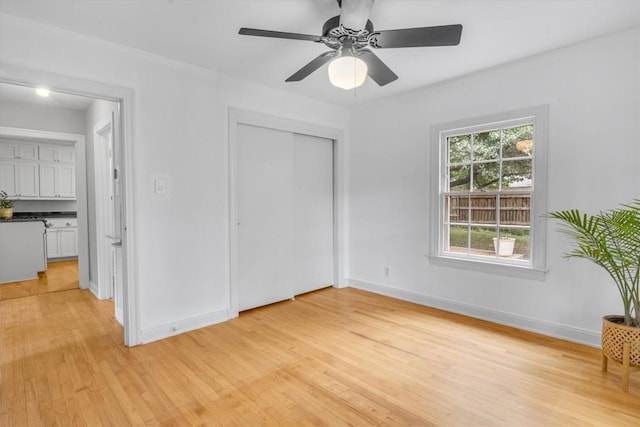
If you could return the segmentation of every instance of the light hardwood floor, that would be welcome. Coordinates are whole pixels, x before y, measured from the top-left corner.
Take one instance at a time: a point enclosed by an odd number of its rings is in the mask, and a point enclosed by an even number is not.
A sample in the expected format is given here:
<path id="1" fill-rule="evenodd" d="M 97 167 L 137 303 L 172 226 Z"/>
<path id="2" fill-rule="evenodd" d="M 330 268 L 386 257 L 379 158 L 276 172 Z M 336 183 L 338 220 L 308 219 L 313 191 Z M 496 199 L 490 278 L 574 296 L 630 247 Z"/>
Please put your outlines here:
<path id="1" fill-rule="evenodd" d="M 607 375 L 601 372 L 599 350 L 448 313 L 352 289 L 324 289 L 289 301 L 241 313 L 240 318 L 139 347 L 127 348 L 122 345 L 122 328 L 114 321 L 112 301 L 98 301 L 87 290 L 69 290 L 0 302 L 0 426 L 76 425 L 255 426 L 268 425 L 301 426 L 305 425 L 490 426 L 640 426 L 640 374 L 631 377 L 629 394 L 620 390 L 620 371 L 614 366 Z"/>
<path id="2" fill-rule="evenodd" d="M 79 288 L 78 260 L 68 260 L 66 261 L 50 262 L 47 266 L 47 271 L 36 279 L 23 281 L 0 284 L 0 301 L 5 300 L 46 293 Z"/>

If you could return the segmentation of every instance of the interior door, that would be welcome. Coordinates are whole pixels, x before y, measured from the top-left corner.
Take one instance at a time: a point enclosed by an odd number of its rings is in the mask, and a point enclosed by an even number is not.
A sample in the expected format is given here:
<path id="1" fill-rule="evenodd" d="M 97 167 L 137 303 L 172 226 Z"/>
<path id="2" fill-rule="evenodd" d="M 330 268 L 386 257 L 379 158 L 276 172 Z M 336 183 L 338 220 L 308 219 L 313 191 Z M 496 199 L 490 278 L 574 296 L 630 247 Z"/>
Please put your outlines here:
<path id="1" fill-rule="evenodd" d="M 112 261 L 111 270 L 111 277 L 113 285 L 113 294 L 116 320 L 121 324 L 124 325 L 123 310 L 123 250 L 122 243 L 124 238 L 126 238 L 123 220 L 122 179 L 121 180 L 122 163 L 123 159 L 120 141 L 118 140 L 120 127 L 119 115 L 114 112 L 112 114 L 112 121 L 111 132 L 109 140 L 112 155 L 109 161 L 112 166 L 110 170 L 113 171 L 111 192 L 113 201 L 114 219 L 113 227 L 116 237 L 112 243 L 112 250 L 111 257 Z"/>
<path id="2" fill-rule="evenodd" d="M 294 251 L 294 293 L 298 295 L 332 285 L 334 281 L 333 250 L 334 244 L 333 211 L 333 140 L 308 135 L 294 134 Z"/>
<path id="3" fill-rule="evenodd" d="M 294 296 L 293 279 L 294 246 L 293 241 L 293 133 L 249 125 L 239 124 L 237 146 L 237 213 L 238 275 L 237 279 L 239 311 L 245 310 L 292 298 Z"/>

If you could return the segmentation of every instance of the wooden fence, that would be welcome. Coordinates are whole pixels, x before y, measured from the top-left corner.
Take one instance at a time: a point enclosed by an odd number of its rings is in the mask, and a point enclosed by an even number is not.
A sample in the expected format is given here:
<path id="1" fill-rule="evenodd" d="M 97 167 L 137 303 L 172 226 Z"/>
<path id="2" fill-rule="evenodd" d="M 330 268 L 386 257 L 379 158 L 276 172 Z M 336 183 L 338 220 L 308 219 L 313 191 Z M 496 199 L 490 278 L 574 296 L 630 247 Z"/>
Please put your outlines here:
<path id="1" fill-rule="evenodd" d="M 467 223 L 470 215 L 470 222 L 478 224 L 496 224 L 496 207 L 498 196 L 494 195 L 462 195 L 460 196 L 449 196 L 449 208 L 450 222 L 458 222 Z M 512 195 L 507 194 L 503 194 L 499 196 L 500 203 L 499 210 L 500 225 L 530 225 L 531 195 L 516 194 Z"/>

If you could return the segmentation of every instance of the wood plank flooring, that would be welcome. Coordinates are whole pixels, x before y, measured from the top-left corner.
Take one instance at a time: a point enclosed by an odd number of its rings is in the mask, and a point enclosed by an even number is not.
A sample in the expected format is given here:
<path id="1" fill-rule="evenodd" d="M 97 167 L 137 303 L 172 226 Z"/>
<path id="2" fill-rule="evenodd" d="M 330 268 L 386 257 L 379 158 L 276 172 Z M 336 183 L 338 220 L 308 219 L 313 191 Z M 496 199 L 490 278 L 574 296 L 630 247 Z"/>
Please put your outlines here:
<path id="1" fill-rule="evenodd" d="M 620 390 L 620 372 L 616 366 L 601 374 L 599 350 L 456 315 L 352 289 L 326 289 L 244 313 L 237 319 L 139 347 L 127 348 L 122 345 L 122 329 L 113 318 L 113 302 L 96 300 L 88 290 L 75 290 L 45 294 L 0 302 L 0 426 L 127 426 L 131 425 L 196 426 L 324 425 L 333 426 L 635 426 L 640 425 L 640 374 L 631 377 L 629 394 Z"/>
<path id="2" fill-rule="evenodd" d="M 46 293 L 79 288 L 78 260 L 67 260 L 65 261 L 49 262 L 45 273 L 40 275 L 37 279 L 15 282 L 0 284 L 0 301 L 5 300 Z"/>

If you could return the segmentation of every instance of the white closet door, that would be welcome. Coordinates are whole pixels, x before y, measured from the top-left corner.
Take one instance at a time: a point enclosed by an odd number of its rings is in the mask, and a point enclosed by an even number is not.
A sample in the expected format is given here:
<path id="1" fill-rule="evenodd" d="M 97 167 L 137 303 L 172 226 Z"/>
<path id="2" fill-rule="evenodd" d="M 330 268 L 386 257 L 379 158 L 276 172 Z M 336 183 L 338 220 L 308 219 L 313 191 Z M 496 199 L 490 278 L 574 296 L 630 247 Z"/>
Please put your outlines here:
<path id="1" fill-rule="evenodd" d="M 293 241 L 293 186 L 294 180 L 293 163 L 293 133 L 254 126 L 239 124 L 237 143 L 237 201 L 238 227 L 237 238 L 238 248 L 237 263 L 238 305 L 240 311 L 288 299 L 294 296 L 293 279 L 294 246 Z"/>
<path id="2" fill-rule="evenodd" d="M 306 135 L 294 134 L 294 240 L 294 291 L 296 295 L 332 285 L 334 281 L 333 252 L 333 159 L 332 140 Z"/>

